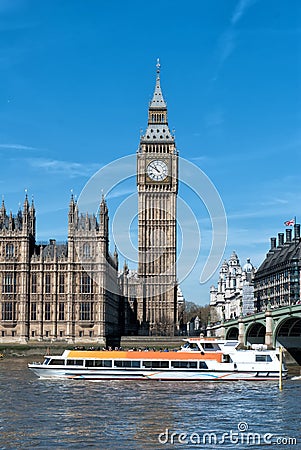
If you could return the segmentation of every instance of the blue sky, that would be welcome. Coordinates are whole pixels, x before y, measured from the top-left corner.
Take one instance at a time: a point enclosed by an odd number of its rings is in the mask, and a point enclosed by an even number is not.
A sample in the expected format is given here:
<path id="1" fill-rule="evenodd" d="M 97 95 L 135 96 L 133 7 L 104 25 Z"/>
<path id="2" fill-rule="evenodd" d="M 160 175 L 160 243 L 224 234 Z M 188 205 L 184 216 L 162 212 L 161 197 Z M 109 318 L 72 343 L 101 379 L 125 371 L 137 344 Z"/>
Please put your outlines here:
<path id="1" fill-rule="evenodd" d="M 0 192 L 4 197 L 7 210 L 16 213 L 27 188 L 29 197 L 34 196 L 37 214 L 37 240 L 43 241 L 53 238 L 63 242 L 67 236 L 67 212 L 71 188 L 78 196 L 94 173 L 114 160 L 136 153 L 141 130 L 146 128 L 148 103 L 154 91 L 156 58 L 160 56 L 162 91 L 168 107 L 170 129 L 175 129 L 176 141 L 181 157 L 198 166 L 210 179 L 222 198 L 228 220 L 228 239 L 224 255 L 227 259 L 234 249 L 243 263 L 249 256 L 255 266 L 259 266 L 269 248 L 269 238 L 284 230 L 283 222 L 295 216 L 301 220 L 300 157 L 301 142 L 300 113 L 300 56 L 301 8 L 299 0 L 197 0 L 160 2 L 83 0 L 0 0 L 0 158 Z M 217 271 L 207 284 L 200 284 L 199 278 L 211 244 L 211 226 L 206 209 L 190 190 L 183 185 L 178 194 L 192 210 L 202 235 L 200 255 L 195 264 L 186 258 L 182 264 L 194 268 L 181 285 L 187 299 L 204 305 L 209 299 L 209 286 L 216 283 Z M 134 177 L 107 197 L 112 224 L 119 205 L 137 189 Z M 136 228 L 133 220 L 131 234 L 135 243 Z M 182 227 L 191 230 L 183 218 Z"/>

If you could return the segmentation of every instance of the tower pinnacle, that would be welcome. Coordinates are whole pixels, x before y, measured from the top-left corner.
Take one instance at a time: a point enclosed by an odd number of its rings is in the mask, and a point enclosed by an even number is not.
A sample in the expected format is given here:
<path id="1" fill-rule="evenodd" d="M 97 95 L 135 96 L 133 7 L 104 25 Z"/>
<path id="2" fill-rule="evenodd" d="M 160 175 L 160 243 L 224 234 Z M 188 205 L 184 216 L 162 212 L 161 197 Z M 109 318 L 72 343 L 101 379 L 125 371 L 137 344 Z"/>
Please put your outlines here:
<path id="1" fill-rule="evenodd" d="M 156 84 L 154 93 L 153 98 L 150 104 L 150 109 L 166 109 L 166 104 L 164 100 L 160 84 L 160 72 L 161 66 L 159 58 L 158 57 L 156 66 L 157 70 L 156 69 L 157 75 L 156 80 Z"/>
<path id="2" fill-rule="evenodd" d="M 157 69 L 157 73 L 159 77 L 161 65 L 160 64 L 160 60 L 161 59 L 157 58 L 157 63 L 156 65 Z"/>
<path id="3" fill-rule="evenodd" d="M 142 133 L 140 140 L 140 144 L 145 143 L 150 144 L 154 142 L 173 142 L 174 140 L 173 136 L 170 130 L 169 130 L 167 114 L 167 106 L 164 100 L 161 88 L 160 81 L 160 71 L 161 65 L 158 57 L 156 67 L 156 72 L 157 74 L 155 88 L 152 100 L 149 105 L 148 112 L 148 126 L 146 130 L 144 136 Z"/>
<path id="4" fill-rule="evenodd" d="M 2 218 L 4 218 L 6 214 L 6 210 L 3 196 L 2 199 L 1 212 Z"/>
<path id="5" fill-rule="evenodd" d="M 28 197 L 27 188 L 25 191 L 25 198 L 23 208 L 23 210 L 25 213 L 28 212 L 29 208 L 29 204 Z"/>

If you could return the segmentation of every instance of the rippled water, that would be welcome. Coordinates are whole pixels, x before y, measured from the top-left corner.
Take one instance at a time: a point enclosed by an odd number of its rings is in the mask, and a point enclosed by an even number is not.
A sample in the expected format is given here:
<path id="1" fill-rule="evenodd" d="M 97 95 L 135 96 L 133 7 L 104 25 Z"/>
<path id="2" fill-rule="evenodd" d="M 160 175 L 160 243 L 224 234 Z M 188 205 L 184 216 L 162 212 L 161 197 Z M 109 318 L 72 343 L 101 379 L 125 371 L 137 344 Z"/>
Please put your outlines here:
<path id="1" fill-rule="evenodd" d="M 300 411 L 301 389 L 301 380 L 289 380 L 285 382 L 283 391 L 279 391 L 277 382 L 242 382 L 214 384 L 208 383 L 173 383 L 150 381 L 136 382 L 113 381 L 107 382 L 94 382 L 79 380 L 54 381 L 37 379 L 27 368 L 27 364 L 32 358 L 7 358 L 0 361 L 0 449 L 61 449 L 65 448 L 74 449 L 156 449 L 173 448 L 177 449 L 270 448 L 269 442 L 274 442 L 278 438 L 295 438 L 298 444 L 288 444 L 285 440 L 273 446 L 282 450 L 288 448 L 301 449 Z M 223 433 L 229 433 L 228 437 L 222 438 Z M 211 432 L 211 445 L 207 433 Z M 255 445 L 250 445 L 255 438 Z"/>

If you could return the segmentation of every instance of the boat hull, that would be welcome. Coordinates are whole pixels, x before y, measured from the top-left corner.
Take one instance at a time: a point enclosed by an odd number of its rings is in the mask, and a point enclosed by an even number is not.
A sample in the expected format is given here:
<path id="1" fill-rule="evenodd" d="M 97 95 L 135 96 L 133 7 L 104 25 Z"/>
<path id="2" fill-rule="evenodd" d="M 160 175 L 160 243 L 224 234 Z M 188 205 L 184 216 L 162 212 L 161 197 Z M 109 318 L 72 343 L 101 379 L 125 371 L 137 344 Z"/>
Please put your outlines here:
<path id="1" fill-rule="evenodd" d="M 215 381 L 266 380 L 277 380 L 279 377 L 279 372 L 239 371 L 191 371 L 153 370 L 115 370 L 106 369 L 106 370 L 72 369 L 68 370 L 60 368 L 52 368 L 41 365 L 29 364 L 29 369 L 35 373 L 38 377 L 50 379 L 61 378 L 79 380 L 147 380 L 170 381 Z M 283 374 L 284 379 L 287 374 Z"/>

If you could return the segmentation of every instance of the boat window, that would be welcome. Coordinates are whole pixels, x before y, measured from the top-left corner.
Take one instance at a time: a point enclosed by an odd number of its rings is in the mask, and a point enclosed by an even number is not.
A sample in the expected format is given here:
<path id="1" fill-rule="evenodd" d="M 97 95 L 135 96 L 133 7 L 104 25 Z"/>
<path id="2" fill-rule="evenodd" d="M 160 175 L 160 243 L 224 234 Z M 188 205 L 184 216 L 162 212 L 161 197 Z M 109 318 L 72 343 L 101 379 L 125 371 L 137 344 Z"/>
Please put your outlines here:
<path id="1" fill-rule="evenodd" d="M 85 361 L 85 366 L 88 367 L 112 367 L 112 361 L 110 360 L 96 360 L 90 359 Z"/>
<path id="2" fill-rule="evenodd" d="M 208 369 L 208 367 L 205 361 L 200 361 L 199 364 L 199 368 L 202 369 Z"/>
<path id="3" fill-rule="evenodd" d="M 146 368 L 169 368 L 169 361 L 143 361 L 143 366 Z"/>
<path id="4" fill-rule="evenodd" d="M 46 357 L 43 363 L 45 365 L 47 365 L 51 359 L 51 358 L 48 357 L 47 359 Z"/>
<path id="5" fill-rule="evenodd" d="M 271 362 L 272 360 L 271 356 L 269 355 L 256 355 L 256 362 Z"/>
<path id="6" fill-rule="evenodd" d="M 189 347 L 191 350 L 198 351 L 199 349 L 198 345 L 195 343 L 190 343 Z"/>
<path id="7" fill-rule="evenodd" d="M 76 365 L 79 366 L 83 366 L 83 362 L 85 361 L 81 360 L 78 360 L 68 359 L 67 361 L 67 365 L 71 365 L 72 366 Z"/>
<path id="8" fill-rule="evenodd" d="M 114 365 L 115 367 L 130 368 L 139 368 L 140 366 L 140 361 L 122 360 L 116 360 L 114 361 Z"/>
<path id="9" fill-rule="evenodd" d="M 51 359 L 49 363 L 49 365 L 65 365 L 65 360 L 63 359 Z"/>
<path id="10" fill-rule="evenodd" d="M 95 365 L 95 360 L 86 360 L 85 362 L 85 366 L 88 367 L 94 367 Z"/>
<path id="11" fill-rule="evenodd" d="M 176 368 L 197 368 L 197 362 L 185 361 L 172 361 L 171 363 L 171 367 Z"/>
<path id="12" fill-rule="evenodd" d="M 231 357 L 229 357 L 231 356 L 227 354 L 223 354 L 222 361 L 224 363 L 231 363 L 232 361 Z"/>
<path id="13" fill-rule="evenodd" d="M 204 349 L 213 349 L 214 348 L 212 343 L 204 343 L 202 344 Z"/>
<path id="14" fill-rule="evenodd" d="M 183 347 L 184 349 L 188 349 L 198 351 L 199 349 L 198 345 L 196 344 L 198 343 L 186 342 Z"/>
<path id="15" fill-rule="evenodd" d="M 132 361 L 132 367 L 135 368 L 140 368 L 140 361 Z"/>
<path id="16" fill-rule="evenodd" d="M 214 343 L 215 344 L 211 343 L 202 343 L 202 345 L 205 351 L 218 351 L 220 350 L 220 346 L 218 344 Z"/>
<path id="17" fill-rule="evenodd" d="M 131 367 L 131 361 L 126 360 L 122 361 L 121 360 L 118 360 L 114 361 L 114 366 L 117 367 L 123 367 L 128 368 L 126 367 Z"/>
<path id="18" fill-rule="evenodd" d="M 103 366 L 106 367 L 112 367 L 112 361 L 110 360 L 104 360 L 103 362 Z"/>
<path id="19" fill-rule="evenodd" d="M 95 367 L 112 367 L 112 360 L 95 360 Z"/>

